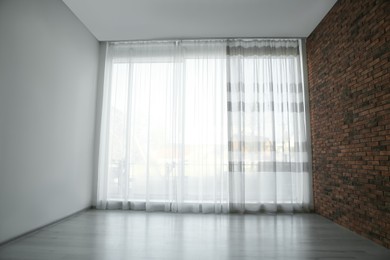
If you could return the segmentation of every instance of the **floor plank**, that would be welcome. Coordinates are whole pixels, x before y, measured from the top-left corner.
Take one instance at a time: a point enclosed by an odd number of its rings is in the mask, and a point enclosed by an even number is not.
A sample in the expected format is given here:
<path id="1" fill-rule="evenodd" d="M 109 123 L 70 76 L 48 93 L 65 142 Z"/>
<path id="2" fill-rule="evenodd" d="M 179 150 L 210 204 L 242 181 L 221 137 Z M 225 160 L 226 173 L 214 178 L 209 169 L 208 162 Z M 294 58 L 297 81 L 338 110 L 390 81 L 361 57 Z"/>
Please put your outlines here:
<path id="1" fill-rule="evenodd" d="M 215 259 L 290 259 L 294 260 L 315 259 L 349 259 L 390 260 L 390 251 L 320 216 L 313 214 L 275 215 L 221 215 L 153 213 L 130 211 L 107 211 L 89 210 L 57 224 L 44 228 L 33 234 L 0 248 L 0 259 L 14 260 L 37 259 L 41 260 L 70 259 L 90 260 L 137 259 L 194 259 L 198 260 Z"/>

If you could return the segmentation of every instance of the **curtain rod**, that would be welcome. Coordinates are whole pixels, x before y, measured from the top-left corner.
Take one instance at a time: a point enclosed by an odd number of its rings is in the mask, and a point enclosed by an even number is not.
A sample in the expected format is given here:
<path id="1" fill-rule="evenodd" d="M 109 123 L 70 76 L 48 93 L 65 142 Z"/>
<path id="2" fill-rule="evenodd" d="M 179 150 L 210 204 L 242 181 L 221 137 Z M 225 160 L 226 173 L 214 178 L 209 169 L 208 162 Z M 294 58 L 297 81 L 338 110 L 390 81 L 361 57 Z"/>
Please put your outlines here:
<path id="1" fill-rule="evenodd" d="M 130 43 L 151 42 L 166 42 L 177 41 L 179 42 L 184 41 L 222 41 L 243 40 L 303 40 L 307 38 L 303 37 L 231 37 L 225 38 L 221 37 L 218 37 L 214 38 L 168 38 L 156 39 L 134 40 L 112 41 L 101 41 L 111 44 L 125 44 Z"/>

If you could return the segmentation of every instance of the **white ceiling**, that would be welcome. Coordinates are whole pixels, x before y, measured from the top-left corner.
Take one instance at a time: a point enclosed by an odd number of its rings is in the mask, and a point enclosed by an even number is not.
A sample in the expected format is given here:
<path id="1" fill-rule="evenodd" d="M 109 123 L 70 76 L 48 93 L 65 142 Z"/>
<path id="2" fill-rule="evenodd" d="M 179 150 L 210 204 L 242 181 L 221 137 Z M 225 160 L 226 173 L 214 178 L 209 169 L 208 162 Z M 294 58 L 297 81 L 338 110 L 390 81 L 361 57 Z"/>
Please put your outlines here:
<path id="1" fill-rule="evenodd" d="M 99 41 L 139 40 L 162 39 L 208 38 L 231 37 L 307 37 L 318 24 L 337 0 L 63 0 L 65 3 L 96 37 Z"/>

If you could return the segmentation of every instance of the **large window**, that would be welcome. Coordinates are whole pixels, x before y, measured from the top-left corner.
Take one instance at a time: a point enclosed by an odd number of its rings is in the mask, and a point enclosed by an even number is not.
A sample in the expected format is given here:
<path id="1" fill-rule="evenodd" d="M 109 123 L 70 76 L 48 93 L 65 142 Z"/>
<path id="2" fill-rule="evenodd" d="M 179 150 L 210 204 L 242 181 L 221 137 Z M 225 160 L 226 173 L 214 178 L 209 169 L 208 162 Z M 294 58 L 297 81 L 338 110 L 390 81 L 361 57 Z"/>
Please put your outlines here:
<path id="1" fill-rule="evenodd" d="M 304 210 L 309 208 L 311 203 L 310 178 L 308 163 L 304 96 L 298 40 L 281 41 L 257 40 L 229 41 L 219 40 L 215 41 L 197 41 L 110 43 L 107 52 L 99 169 L 98 207 L 175 211 L 183 212 L 282 211 Z"/>

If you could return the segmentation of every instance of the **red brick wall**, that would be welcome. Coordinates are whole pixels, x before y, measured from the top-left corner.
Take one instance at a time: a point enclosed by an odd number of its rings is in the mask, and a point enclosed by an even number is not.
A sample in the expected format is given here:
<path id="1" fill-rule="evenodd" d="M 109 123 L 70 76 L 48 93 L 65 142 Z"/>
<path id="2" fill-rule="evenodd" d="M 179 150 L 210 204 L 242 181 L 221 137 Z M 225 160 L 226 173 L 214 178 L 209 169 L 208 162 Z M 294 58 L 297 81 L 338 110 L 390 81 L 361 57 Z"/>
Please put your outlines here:
<path id="1" fill-rule="evenodd" d="M 319 25 L 307 39 L 307 48 L 313 155 L 313 179 L 315 208 L 316 212 L 390 249 L 390 87 L 390 0 L 339 0 Z"/>

